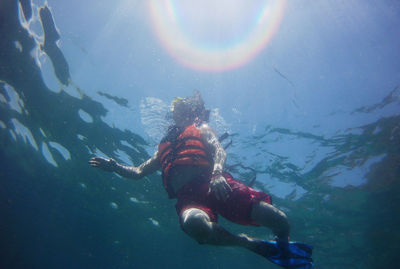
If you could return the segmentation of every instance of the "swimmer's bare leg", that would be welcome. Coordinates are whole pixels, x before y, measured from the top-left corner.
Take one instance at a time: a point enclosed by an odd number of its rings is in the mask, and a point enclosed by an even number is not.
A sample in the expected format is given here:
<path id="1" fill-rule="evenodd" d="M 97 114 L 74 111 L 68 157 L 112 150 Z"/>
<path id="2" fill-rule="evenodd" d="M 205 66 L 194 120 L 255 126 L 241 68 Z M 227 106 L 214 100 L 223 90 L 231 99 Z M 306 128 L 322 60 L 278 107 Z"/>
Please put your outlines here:
<path id="1" fill-rule="evenodd" d="M 290 228 L 288 219 L 285 213 L 281 211 L 275 207 L 263 201 L 261 201 L 255 204 L 254 203 L 251 213 L 251 217 L 253 221 L 262 226 L 270 228 L 273 232 L 280 240 L 287 241 L 289 240 L 289 236 Z"/>
<path id="2" fill-rule="evenodd" d="M 216 223 L 211 221 L 207 213 L 202 210 L 195 208 L 191 208 L 184 211 L 181 216 L 181 221 L 183 229 L 186 233 L 194 239 L 201 244 L 207 244 L 221 246 L 236 246 L 246 248 L 254 251 L 258 244 L 257 244 L 260 240 L 249 237 L 243 234 L 241 235 L 236 235 L 232 234 Z"/>

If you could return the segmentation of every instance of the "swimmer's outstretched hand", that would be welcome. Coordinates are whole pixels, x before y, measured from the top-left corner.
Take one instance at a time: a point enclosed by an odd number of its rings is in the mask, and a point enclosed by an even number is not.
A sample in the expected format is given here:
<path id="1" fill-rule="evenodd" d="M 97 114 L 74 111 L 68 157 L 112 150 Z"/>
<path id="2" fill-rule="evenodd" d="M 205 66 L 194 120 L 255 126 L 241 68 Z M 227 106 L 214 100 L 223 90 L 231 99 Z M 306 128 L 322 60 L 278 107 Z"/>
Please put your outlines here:
<path id="1" fill-rule="evenodd" d="M 230 186 L 222 175 L 220 175 L 212 177 L 209 188 L 209 192 L 214 192 L 214 194 L 218 200 L 221 200 L 226 201 L 232 191 L 232 190 Z"/>
<path id="2" fill-rule="evenodd" d="M 96 167 L 101 169 L 105 171 L 111 172 L 115 171 L 117 166 L 117 162 L 113 159 L 111 158 L 107 159 L 102 157 L 94 157 L 89 160 L 89 163 L 92 167 Z"/>

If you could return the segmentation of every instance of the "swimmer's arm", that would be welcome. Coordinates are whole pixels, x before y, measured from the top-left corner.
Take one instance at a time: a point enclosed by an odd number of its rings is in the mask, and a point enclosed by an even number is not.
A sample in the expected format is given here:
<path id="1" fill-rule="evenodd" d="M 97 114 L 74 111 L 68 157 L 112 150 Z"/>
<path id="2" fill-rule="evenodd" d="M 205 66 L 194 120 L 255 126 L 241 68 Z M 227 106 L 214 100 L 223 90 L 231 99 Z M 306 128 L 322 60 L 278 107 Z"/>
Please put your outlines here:
<path id="1" fill-rule="evenodd" d="M 226 158 L 226 154 L 224 149 L 220 143 L 215 133 L 207 124 L 203 124 L 200 128 L 200 133 L 201 131 L 202 136 L 206 141 L 210 147 L 213 153 L 213 158 L 214 164 L 209 188 L 209 192 L 213 192 L 216 198 L 220 200 L 226 200 L 229 196 L 232 191 L 231 187 L 227 182 L 222 173 Z"/>
<path id="2" fill-rule="evenodd" d="M 220 175 L 222 174 L 226 158 L 226 153 L 223 147 L 219 141 L 214 131 L 206 124 L 202 124 L 200 127 L 200 130 L 203 137 L 209 145 L 210 146 L 212 151 L 214 164 L 212 174 L 215 175 Z"/>
<path id="3" fill-rule="evenodd" d="M 136 167 L 134 166 L 126 166 L 116 162 L 113 158 L 107 159 L 101 157 L 97 157 L 91 158 L 89 162 L 91 166 L 99 168 L 103 170 L 111 172 L 115 172 L 125 178 L 139 179 L 156 171 L 160 169 L 160 163 L 158 159 L 158 152 L 155 153 L 151 158 L 144 162 L 140 165 Z"/>
<path id="4" fill-rule="evenodd" d="M 139 179 L 150 174 L 151 174 L 160 169 L 160 163 L 158 159 L 158 152 L 155 152 L 155 153 L 151 158 L 144 162 L 140 165 L 136 167 L 134 166 L 128 166 L 122 165 L 118 163 L 114 172 L 115 172 L 124 177 L 129 178 L 135 179 Z"/>

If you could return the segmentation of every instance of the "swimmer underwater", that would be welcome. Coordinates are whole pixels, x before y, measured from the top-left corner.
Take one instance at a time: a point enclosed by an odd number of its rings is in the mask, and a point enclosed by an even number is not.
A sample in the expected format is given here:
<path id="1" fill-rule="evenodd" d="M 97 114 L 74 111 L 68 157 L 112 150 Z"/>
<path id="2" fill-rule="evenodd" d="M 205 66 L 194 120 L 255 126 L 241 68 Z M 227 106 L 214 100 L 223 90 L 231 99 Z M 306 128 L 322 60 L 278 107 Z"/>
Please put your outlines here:
<path id="1" fill-rule="evenodd" d="M 125 178 L 140 179 L 161 169 L 163 185 L 171 199 L 177 199 L 176 208 L 182 230 L 200 244 L 243 247 L 260 255 L 272 262 L 284 268 L 296 268 L 307 269 L 313 267 L 312 254 L 312 246 L 302 243 L 289 241 L 289 224 L 286 214 L 272 205 L 271 198 L 269 194 L 255 190 L 234 179 L 230 174 L 224 171 L 224 165 L 226 158 L 226 154 L 215 133 L 208 125 L 209 111 L 205 109 L 204 103 L 199 93 L 195 92 L 194 96 L 183 98 L 175 98 L 171 105 L 172 118 L 175 124 L 169 127 L 166 135 L 161 141 L 157 150 L 151 158 L 138 166 L 127 166 L 120 164 L 111 158 L 93 157 L 89 162 L 91 166 L 110 172 L 115 172 Z M 276 237 L 276 241 L 269 241 L 253 238 L 243 234 L 236 235 L 232 234 L 218 224 L 218 214 L 232 222 L 243 225 L 264 226 L 272 230 Z"/>

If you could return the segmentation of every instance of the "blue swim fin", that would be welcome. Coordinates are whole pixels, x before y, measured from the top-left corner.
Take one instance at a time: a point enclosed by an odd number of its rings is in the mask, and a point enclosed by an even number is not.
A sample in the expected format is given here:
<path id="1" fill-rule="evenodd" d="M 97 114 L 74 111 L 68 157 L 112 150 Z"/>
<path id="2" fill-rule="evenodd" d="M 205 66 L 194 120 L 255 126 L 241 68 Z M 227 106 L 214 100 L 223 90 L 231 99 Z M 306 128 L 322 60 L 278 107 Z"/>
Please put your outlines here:
<path id="1" fill-rule="evenodd" d="M 295 269 L 309 269 L 313 267 L 312 252 L 313 247 L 310 245 L 304 243 L 296 242 L 268 241 L 260 240 L 257 246 L 253 251 L 258 254 L 266 258 L 270 261 L 284 268 Z"/>

